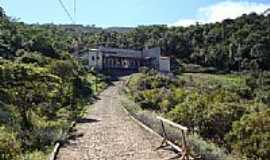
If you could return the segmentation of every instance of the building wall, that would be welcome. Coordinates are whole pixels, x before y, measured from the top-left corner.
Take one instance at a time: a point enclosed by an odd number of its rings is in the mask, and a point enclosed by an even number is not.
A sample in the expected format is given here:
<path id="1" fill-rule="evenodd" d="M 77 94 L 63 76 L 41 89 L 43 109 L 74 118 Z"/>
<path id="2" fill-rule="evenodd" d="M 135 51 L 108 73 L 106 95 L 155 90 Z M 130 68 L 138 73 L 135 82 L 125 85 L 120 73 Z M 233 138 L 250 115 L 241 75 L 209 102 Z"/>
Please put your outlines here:
<path id="1" fill-rule="evenodd" d="M 118 57 L 137 58 L 141 58 L 142 56 L 142 51 L 139 51 L 130 49 L 126 49 L 110 48 L 100 47 L 99 50 L 101 52 L 105 55 L 108 55 Z"/>
<path id="2" fill-rule="evenodd" d="M 161 57 L 161 49 L 159 48 L 145 49 L 142 51 L 127 49 L 107 48 L 101 47 L 98 49 L 91 49 L 86 52 L 82 54 L 81 59 L 85 59 L 88 60 L 88 67 L 91 68 L 93 67 L 99 69 L 111 69 L 115 68 L 122 69 L 128 69 L 135 70 L 139 69 L 139 67 L 143 66 L 147 66 L 163 72 L 170 72 L 170 59 L 166 57 Z"/>
<path id="3" fill-rule="evenodd" d="M 161 53 L 161 49 L 159 48 L 153 48 L 151 49 L 144 49 L 143 52 L 143 56 L 144 58 L 149 57 L 154 58 L 154 61 L 152 62 L 155 69 L 159 69 L 159 60 Z"/>
<path id="4" fill-rule="evenodd" d="M 103 65 L 103 55 L 98 51 L 92 51 L 88 52 L 88 62 L 89 62 L 88 64 L 89 68 L 96 67 L 98 69 L 102 69 Z"/>
<path id="5" fill-rule="evenodd" d="M 159 62 L 159 71 L 164 72 L 170 72 L 170 58 L 168 57 L 160 57 Z"/>

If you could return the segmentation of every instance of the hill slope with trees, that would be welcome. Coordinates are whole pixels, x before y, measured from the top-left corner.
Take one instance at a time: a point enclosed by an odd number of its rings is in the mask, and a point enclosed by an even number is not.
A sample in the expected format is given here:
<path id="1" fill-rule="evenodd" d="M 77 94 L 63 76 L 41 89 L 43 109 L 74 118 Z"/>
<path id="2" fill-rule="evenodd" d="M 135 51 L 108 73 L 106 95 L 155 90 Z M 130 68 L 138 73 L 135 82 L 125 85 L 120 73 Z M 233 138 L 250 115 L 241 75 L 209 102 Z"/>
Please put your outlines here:
<path id="1" fill-rule="evenodd" d="M 31 25 L 27 25 L 21 22 L 18 22 L 7 16 L 6 16 L 2 9 L 0 13 L 0 159 L 30 159 L 32 160 L 47 159 L 52 146 L 56 141 L 65 140 L 64 134 L 69 127 L 70 123 L 78 118 L 85 109 L 85 106 L 89 101 L 95 91 L 93 90 L 95 73 L 87 73 L 82 65 L 69 54 L 74 50 L 75 37 L 60 28 L 46 28 L 45 26 Z"/>
<path id="2" fill-rule="evenodd" d="M 228 71 L 251 70 L 256 69 L 269 70 L 270 68 L 269 62 L 270 58 L 270 15 L 259 15 L 255 13 L 251 13 L 232 20 L 233 19 L 227 19 L 220 23 L 200 24 L 193 25 L 189 27 L 169 27 L 165 25 L 140 26 L 126 32 L 119 32 L 104 30 L 96 32 L 85 32 L 79 35 L 81 44 L 85 46 L 94 47 L 101 45 L 111 47 L 142 49 L 145 47 L 161 47 L 163 55 L 171 56 L 177 66 L 183 63 L 191 63 L 200 65 L 206 67 L 213 67 L 218 70 L 230 72 Z"/>

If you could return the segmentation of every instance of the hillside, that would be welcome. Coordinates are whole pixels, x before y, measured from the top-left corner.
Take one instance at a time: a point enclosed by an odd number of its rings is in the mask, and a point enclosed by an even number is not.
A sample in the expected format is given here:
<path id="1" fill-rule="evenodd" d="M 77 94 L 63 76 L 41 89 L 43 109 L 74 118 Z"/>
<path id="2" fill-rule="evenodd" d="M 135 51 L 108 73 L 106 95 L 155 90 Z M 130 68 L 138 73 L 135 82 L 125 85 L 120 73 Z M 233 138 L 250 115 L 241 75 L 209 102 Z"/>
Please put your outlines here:
<path id="1" fill-rule="evenodd" d="M 94 72 L 90 73 L 86 72 L 81 64 L 75 59 L 71 55 L 69 51 L 72 49 L 73 36 L 58 28 L 47 28 L 36 26 L 30 26 L 23 23 L 14 21 L 2 12 L 0 14 L 0 159 L 7 160 L 15 159 L 13 160 L 29 159 L 34 160 L 46 159 L 56 141 L 67 139 L 64 135 L 67 131 L 72 121 L 80 117 L 90 99 L 97 91 L 92 88 L 102 89 L 102 79 Z M 94 78 L 97 83 L 98 87 L 94 87 Z"/>
<path id="2" fill-rule="evenodd" d="M 169 27 L 165 25 L 139 26 L 134 29 L 127 32 L 120 32 L 104 30 L 96 33 L 81 34 L 80 43 L 85 45 L 94 47 L 101 45 L 113 47 L 126 48 L 141 49 L 145 47 L 161 47 L 163 55 L 172 57 L 176 67 L 182 63 L 191 63 L 200 65 L 206 67 L 213 67 L 218 70 L 227 71 L 258 70 L 256 69 L 269 70 L 270 68 L 269 62 L 270 58 L 270 15 L 260 15 L 253 13 L 248 15 L 243 15 L 235 19 L 227 19 L 220 23 L 216 23 L 200 25 L 199 24 L 188 27 Z"/>
<path id="3" fill-rule="evenodd" d="M 83 50 L 88 47 L 96 47 L 101 45 L 103 46 L 123 48 L 141 49 L 147 47 L 161 47 L 163 56 L 164 55 L 172 57 L 173 64 L 172 69 L 177 72 L 177 69 L 184 64 L 195 64 L 204 67 L 211 67 L 216 70 L 226 72 L 239 71 L 270 70 L 269 60 L 270 60 L 270 14 L 259 15 L 255 13 L 252 13 L 248 15 L 245 14 L 235 19 L 227 19 L 220 23 L 199 24 L 188 27 L 169 27 L 165 25 L 139 26 L 135 28 L 113 27 L 104 29 L 93 26 L 73 25 L 38 25 L 38 27 L 44 28 L 42 27 L 56 28 L 60 29 L 75 36 L 79 45 L 79 48 Z"/>

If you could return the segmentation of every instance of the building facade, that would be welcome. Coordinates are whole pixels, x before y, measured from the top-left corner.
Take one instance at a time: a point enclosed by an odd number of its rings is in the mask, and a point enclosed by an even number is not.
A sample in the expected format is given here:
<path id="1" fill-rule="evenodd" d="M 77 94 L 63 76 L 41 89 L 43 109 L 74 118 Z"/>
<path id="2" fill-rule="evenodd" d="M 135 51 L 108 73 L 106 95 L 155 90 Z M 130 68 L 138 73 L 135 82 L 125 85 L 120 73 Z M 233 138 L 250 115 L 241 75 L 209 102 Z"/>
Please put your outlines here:
<path id="1" fill-rule="evenodd" d="M 155 69 L 164 72 L 170 72 L 170 58 L 166 57 L 161 57 L 161 52 L 160 48 L 145 49 L 141 51 L 137 50 L 126 49 L 110 48 L 101 47 L 97 49 L 90 49 L 82 54 L 80 57 L 81 58 L 88 61 L 87 66 L 89 68 L 96 68 L 96 69 L 108 71 L 109 70 L 115 70 L 136 72 L 141 67 L 146 67 Z"/>

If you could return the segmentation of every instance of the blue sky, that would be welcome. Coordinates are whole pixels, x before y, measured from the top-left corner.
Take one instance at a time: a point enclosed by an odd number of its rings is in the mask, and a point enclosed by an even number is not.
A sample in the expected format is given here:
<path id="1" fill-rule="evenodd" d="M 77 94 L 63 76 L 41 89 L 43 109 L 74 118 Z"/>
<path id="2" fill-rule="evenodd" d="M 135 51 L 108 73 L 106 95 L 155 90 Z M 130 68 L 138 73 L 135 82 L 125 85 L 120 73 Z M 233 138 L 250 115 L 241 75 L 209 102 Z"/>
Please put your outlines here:
<path id="1" fill-rule="evenodd" d="M 220 0 L 77 0 L 77 14 L 75 19 L 78 24 L 90 25 L 94 24 L 97 26 L 105 27 L 114 26 L 135 26 L 139 25 L 162 24 L 187 26 L 196 22 L 207 23 L 209 22 L 220 21 L 225 18 L 234 18 L 244 13 L 248 13 L 254 11 L 259 13 L 263 12 L 266 8 L 270 8 L 270 0 L 224 0 L 226 1 Z M 0 0 L 0 5 L 4 8 L 8 15 L 13 17 L 18 18 L 22 21 L 29 23 L 54 23 L 61 24 L 72 23 L 69 19 L 58 1 L 59 0 Z M 73 16 L 73 0 L 62 0 L 69 11 Z"/>

